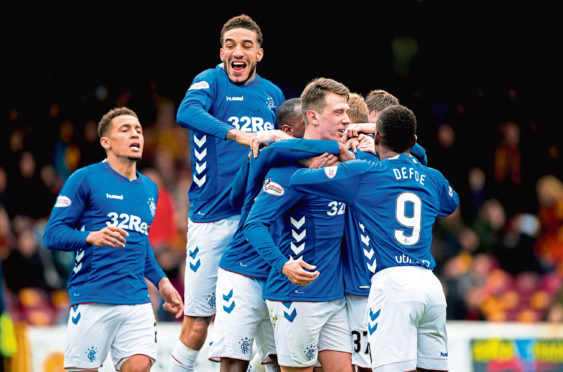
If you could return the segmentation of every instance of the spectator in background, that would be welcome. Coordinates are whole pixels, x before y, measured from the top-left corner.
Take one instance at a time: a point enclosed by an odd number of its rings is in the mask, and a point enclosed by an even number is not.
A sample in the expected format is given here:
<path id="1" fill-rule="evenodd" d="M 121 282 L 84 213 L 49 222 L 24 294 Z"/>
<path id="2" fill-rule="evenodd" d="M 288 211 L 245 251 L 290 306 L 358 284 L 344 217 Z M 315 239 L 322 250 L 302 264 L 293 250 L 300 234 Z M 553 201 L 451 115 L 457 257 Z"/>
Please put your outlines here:
<path id="1" fill-rule="evenodd" d="M 61 124 L 59 130 L 59 138 L 56 143 L 54 149 L 53 162 L 55 170 L 61 179 L 66 180 L 71 173 L 78 168 L 80 161 L 80 151 L 76 145 L 72 142 L 74 134 L 74 124 L 69 120 L 64 120 Z"/>
<path id="2" fill-rule="evenodd" d="M 44 275 L 44 266 L 38 252 L 39 246 L 37 239 L 31 227 L 27 227 L 17 235 L 15 242 L 15 246 L 12 247 L 9 254 L 2 263 L 6 284 L 8 288 L 12 293 L 16 294 L 21 290 L 28 287 L 39 288 L 46 291 L 49 289 L 46 283 Z"/>
<path id="3" fill-rule="evenodd" d="M 79 140 L 80 160 L 79 167 L 81 167 L 100 161 L 105 157 L 103 150 L 99 145 L 97 130 L 97 123 L 93 120 L 87 120 L 84 125 L 83 132 L 83 137 Z"/>
<path id="4" fill-rule="evenodd" d="M 520 211 L 520 206 L 522 203 L 520 191 L 522 182 L 521 167 L 520 136 L 520 127 L 513 121 L 502 122 L 499 128 L 501 136 L 501 142 L 497 146 L 495 150 L 494 163 L 495 196 L 505 208 L 506 212 L 509 217 Z"/>
<path id="5" fill-rule="evenodd" d="M 473 222 L 472 226 L 479 238 L 479 245 L 476 250 L 476 253 L 487 253 L 494 254 L 502 242 L 507 217 L 503 206 L 497 199 L 488 199 L 479 210 L 478 216 Z"/>
<path id="6" fill-rule="evenodd" d="M 467 182 L 463 185 L 465 190 L 464 197 L 461 202 L 461 208 L 463 217 L 465 221 L 473 221 L 477 216 L 478 212 L 489 196 L 486 187 L 486 175 L 482 168 L 474 166 L 469 169 L 467 176 Z"/>
<path id="7" fill-rule="evenodd" d="M 11 218 L 17 215 L 38 219 L 47 216 L 53 203 L 54 197 L 42 181 L 37 170 L 37 165 L 35 155 L 31 152 L 26 150 L 21 153 L 19 160 L 19 172 L 10 178 L 10 182 L 8 186 L 8 191 L 7 204 L 6 208 Z"/>
<path id="8" fill-rule="evenodd" d="M 0 206 L 4 207 L 6 204 L 7 200 L 6 193 L 8 182 L 7 172 L 3 166 L 0 166 Z"/>
<path id="9" fill-rule="evenodd" d="M 149 229 L 149 239 L 152 247 L 156 254 L 162 249 L 169 249 L 177 247 L 179 236 L 177 225 L 177 213 L 173 198 L 170 192 L 165 186 L 159 172 L 152 168 L 147 168 L 142 171 L 142 173 L 156 183 L 158 188 L 158 199 L 156 207 L 156 212 L 151 226 Z"/>
<path id="10" fill-rule="evenodd" d="M 546 268 L 554 268 L 559 265 L 563 265 L 563 184 L 560 179 L 552 175 L 546 175 L 539 179 L 536 186 L 539 209 L 537 215 L 540 225 L 540 230 L 535 247 L 536 253 L 540 260 Z"/>

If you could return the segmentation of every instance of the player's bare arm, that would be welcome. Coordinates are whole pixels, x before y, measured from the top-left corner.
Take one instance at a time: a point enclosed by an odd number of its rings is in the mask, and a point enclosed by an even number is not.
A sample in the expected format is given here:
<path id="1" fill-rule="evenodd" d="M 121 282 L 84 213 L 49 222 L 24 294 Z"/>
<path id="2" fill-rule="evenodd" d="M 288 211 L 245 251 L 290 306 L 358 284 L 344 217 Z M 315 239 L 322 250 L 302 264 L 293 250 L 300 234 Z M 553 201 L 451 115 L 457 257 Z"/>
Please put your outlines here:
<path id="1" fill-rule="evenodd" d="M 184 308 L 182 299 L 179 293 L 171 283 L 168 278 L 164 277 L 159 281 L 158 286 L 159 292 L 161 296 L 165 301 L 163 305 L 163 309 L 175 315 L 176 319 L 180 318 L 183 314 Z"/>

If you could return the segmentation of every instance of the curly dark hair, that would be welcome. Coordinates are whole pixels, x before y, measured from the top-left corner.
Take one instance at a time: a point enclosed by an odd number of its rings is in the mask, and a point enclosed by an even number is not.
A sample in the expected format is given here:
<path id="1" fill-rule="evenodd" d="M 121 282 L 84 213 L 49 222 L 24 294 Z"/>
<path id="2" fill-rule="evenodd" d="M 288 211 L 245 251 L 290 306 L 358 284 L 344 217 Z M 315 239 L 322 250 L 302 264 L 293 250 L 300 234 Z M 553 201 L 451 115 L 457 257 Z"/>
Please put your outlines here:
<path id="1" fill-rule="evenodd" d="M 221 30 L 220 37 L 220 44 L 222 47 L 224 40 L 224 34 L 231 29 L 240 28 L 246 29 L 255 32 L 258 44 L 258 46 L 261 46 L 263 42 L 263 36 L 260 28 L 256 22 L 250 17 L 248 15 L 242 14 L 243 15 L 236 16 L 228 20 L 223 26 Z"/>
<path id="2" fill-rule="evenodd" d="M 413 112 L 405 106 L 399 105 L 393 105 L 384 109 L 377 121 L 377 130 L 380 136 L 381 145 L 397 153 L 403 153 L 411 147 L 416 134 L 417 124 L 416 118 Z"/>

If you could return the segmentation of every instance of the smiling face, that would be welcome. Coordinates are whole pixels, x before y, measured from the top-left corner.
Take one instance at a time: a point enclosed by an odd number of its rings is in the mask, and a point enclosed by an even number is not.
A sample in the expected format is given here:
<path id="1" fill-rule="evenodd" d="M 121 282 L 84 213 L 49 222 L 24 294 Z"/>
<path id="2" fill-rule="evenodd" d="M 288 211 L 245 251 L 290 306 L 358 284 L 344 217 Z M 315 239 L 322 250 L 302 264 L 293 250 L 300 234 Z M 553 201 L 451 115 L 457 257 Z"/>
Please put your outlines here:
<path id="1" fill-rule="evenodd" d="M 141 125 L 139 121 L 135 116 L 129 115 L 119 115 L 112 119 L 108 129 L 103 137 L 101 137 L 100 141 L 105 150 L 113 156 L 119 158 L 126 158 L 133 161 L 141 159 L 144 145 L 144 139 Z"/>
<path id="2" fill-rule="evenodd" d="M 311 134 L 315 139 L 334 140 L 340 141 L 343 135 L 345 130 L 350 123 L 350 120 L 347 115 L 349 108 L 347 101 L 348 97 L 332 93 L 328 93 L 325 98 L 325 104 L 323 110 L 319 112 L 310 109 L 307 114 L 312 132 Z"/>
<path id="3" fill-rule="evenodd" d="M 222 47 L 220 50 L 220 57 L 224 65 L 224 68 L 231 82 L 238 85 L 243 85 L 254 79 L 257 63 L 263 58 L 263 51 L 258 42 L 256 32 L 242 28 L 234 28 L 224 33 L 222 43 Z"/>

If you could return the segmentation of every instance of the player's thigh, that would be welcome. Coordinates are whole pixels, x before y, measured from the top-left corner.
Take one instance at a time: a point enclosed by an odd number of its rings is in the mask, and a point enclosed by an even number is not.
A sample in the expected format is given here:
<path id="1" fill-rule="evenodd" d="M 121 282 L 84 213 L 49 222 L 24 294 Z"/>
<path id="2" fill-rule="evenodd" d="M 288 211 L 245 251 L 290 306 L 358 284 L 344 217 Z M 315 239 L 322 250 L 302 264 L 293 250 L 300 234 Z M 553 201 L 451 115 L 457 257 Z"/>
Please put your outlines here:
<path id="1" fill-rule="evenodd" d="M 156 361 L 157 353 L 157 334 L 156 323 L 151 303 L 136 305 L 123 305 L 119 306 L 123 321 L 117 330 L 111 347 L 112 361 L 117 370 L 130 358 L 136 355 L 146 356 L 152 364 Z"/>
<path id="2" fill-rule="evenodd" d="M 200 317 L 214 315 L 216 308 L 216 299 L 215 295 L 218 264 L 226 248 L 232 239 L 238 225 L 238 219 L 225 219 L 216 222 L 204 223 L 197 223 L 189 221 L 188 227 L 186 263 L 185 268 L 184 314 L 188 316 Z"/>
<path id="3" fill-rule="evenodd" d="M 428 290 L 428 305 L 419 322 L 418 329 L 418 358 L 417 367 L 432 370 L 448 370 L 448 364 L 447 332 L 446 325 L 446 302 L 441 283 L 431 272 L 425 286 Z"/>
<path id="4" fill-rule="evenodd" d="M 106 358 L 118 326 L 119 320 L 114 311 L 115 306 L 98 304 L 80 304 L 72 307 L 70 310 L 66 333 L 66 342 L 64 356 L 64 368 L 69 369 L 98 369 Z"/>
<path id="5" fill-rule="evenodd" d="M 217 309 L 211 337 L 211 345 L 209 351 L 209 358 L 216 361 L 224 357 L 249 361 L 252 356 L 252 347 L 260 323 L 264 320 L 268 320 L 268 312 L 263 297 L 264 280 L 255 279 L 224 270 L 219 268 L 217 284 Z"/>
<path id="6" fill-rule="evenodd" d="M 368 328 L 366 320 L 366 311 L 369 298 L 361 296 L 347 295 L 346 300 L 348 312 L 348 316 L 352 339 L 352 364 L 359 367 L 371 369 L 371 359 L 370 348 L 368 338 Z"/>

